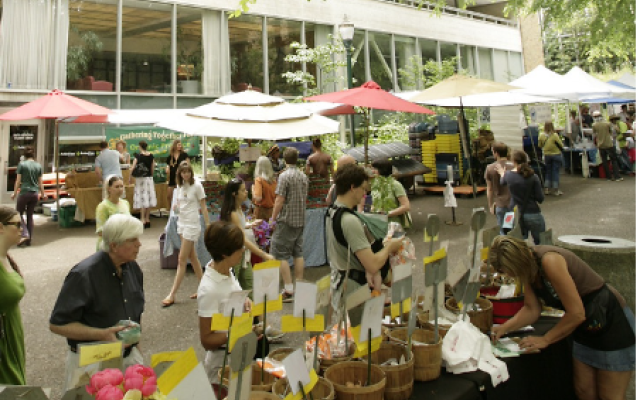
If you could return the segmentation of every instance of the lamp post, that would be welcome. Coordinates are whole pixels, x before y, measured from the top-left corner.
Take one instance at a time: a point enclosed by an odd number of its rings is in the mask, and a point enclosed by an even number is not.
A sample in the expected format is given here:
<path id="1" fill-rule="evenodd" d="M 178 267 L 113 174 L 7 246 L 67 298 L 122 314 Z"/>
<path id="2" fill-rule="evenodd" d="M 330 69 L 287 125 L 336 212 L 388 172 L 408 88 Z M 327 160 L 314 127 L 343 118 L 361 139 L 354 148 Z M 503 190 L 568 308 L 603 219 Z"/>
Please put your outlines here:
<path id="1" fill-rule="evenodd" d="M 342 24 L 339 25 L 339 31 L 343 41 L 344 46 L 346 51 L 347 61 L 347 79 L 348 89 L 352 89 L 352 63 L 351 59 L 352 55 L 352 46 L 354 34 L 354 24 L 348 21 L 348 20 L 345 14 L 345 18 Z M 355 122 L 354 114 L 350 114 L 350 133 L 351 147 L 355 147 Z"/>

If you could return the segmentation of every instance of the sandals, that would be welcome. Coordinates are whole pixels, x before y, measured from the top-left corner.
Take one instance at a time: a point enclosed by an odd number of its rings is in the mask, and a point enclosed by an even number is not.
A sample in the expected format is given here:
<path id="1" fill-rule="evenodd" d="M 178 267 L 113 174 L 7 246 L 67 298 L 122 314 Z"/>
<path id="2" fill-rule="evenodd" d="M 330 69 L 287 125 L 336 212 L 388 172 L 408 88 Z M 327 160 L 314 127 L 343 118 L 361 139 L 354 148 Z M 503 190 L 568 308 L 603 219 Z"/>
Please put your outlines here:
<path id="1" fill-rule="evenodd" d="M 166 298 L 163 300 L 162 301 L 162 307 L 165 308 L 172 306 L 175 302 L 175 300 L 174 299 Z"/>
<path id="2" fill-rule="evenodd" d="M 190 298 L 191 299 L 197 299 L 198 296 L 197 293 L 195 293 L 191 295 Z"/>

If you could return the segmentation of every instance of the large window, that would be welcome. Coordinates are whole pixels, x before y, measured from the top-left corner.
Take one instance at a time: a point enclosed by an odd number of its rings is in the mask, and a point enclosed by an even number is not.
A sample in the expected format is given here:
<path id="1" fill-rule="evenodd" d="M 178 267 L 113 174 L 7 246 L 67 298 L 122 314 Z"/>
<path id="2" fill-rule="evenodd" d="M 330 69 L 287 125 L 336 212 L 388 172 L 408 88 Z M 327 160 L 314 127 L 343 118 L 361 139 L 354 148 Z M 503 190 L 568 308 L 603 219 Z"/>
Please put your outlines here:
<path id="1" fill-rule="evenodd" d="M 518 52 L 509 52 L 509 68 L 511 80 L 515 80 L 523 75 L 522 58 L 522 54 Z"/>
<path id="2" fill-rule="evenodd" d="M 457 45 L 452 43 L 440 42 L 440 48 L 441 60 L 447 60 L 453 58 L 458 57 L 457 50 Z M 456 70 L 457 72 L 457 67 Z"/>
<path id="3" fill-rule="evenodd" d="M 494 80 L 498 82 L 507 83 L 515 79 L 516 78 L 511 77 L 509 72 L 508 57 L 508 52 L 503 50 L 493 50 L 493 62 Z"/>
<path id="4" fill-rule="evenodd" d="M 162 93 L 171 91 L 171 32 L 172 6 L 147 1 L 131 0 L 124 0 L 122 22 L 122 77 L 121 90 L 127 92 Z"/>
<path id="5" fill-rule="evenodd" d="M 117 0 L 85 0 L 83 1 L 69 1 L 69 30 L 66 66 L 67 88 L 73 90 L 106 91 L 110 92 L 115 90 L 116 74 L 116 57 L 117 45 L 116 41 L 117 23 Z"/>
<path id="6" fill-rule="evenodd" d="M 354 37 L 352 47 L 353 47 L 352 62 L 352 75 L 354 79 L 352 86 L 355 87 L 359 86 L 365 83 L 367 79 L 366 62 L 367 45 L 365 42 L 365 32 L 360 30 L 355 30 Z"/>
<path id="7" fill-rule="evenodd" d="M 178 7 L 177 12 L 177 54 L 176 59 L 177 89 L 178 93 L 193 94 L 202 93 L 202 80 L 204 68 L 203 41 L 202 11 L 198 9 L 185 7 Z"/>
<path id="8" fill-rule="evenodd" d="M 296 52 L 291 47 L 291 43 L 296 42 L 301 43 L 301 35 L 302 23 L 297 21 L 293 21 L 271 18 L 267 18 L 268 46 L 268 57 L 269 89 L 271 94 L 279 96 L 296 96 L 302 94 L 302 86 L 298 84 L 288 83 L 282 75 L 287 72 L 292 72 L 302 70 L 302 64 L 285 61 L 287 56 Z"/>
<path id="9" fill-rule="evenodd" d="M 471 75 L 477 75 L 478 71 L 476 67 L 475 46 L 460 45 L 460 63 L 461 67 L 465 70 Z"/>
<path id="10" fill-rule="evenodd" d="M 393 74 L 391 60 L 391 35 L 369 31 L 369 51 L 370 61 L 371 79 L 380 85 L 381 88 L 385 90 L 390 90 L 394 89 L 393 84 Z"/>
<path id="11" fill-rule="evenodd" d="M 237 18 L 230 19 L 228 25 L 230 48 L 231 82 L 231 89 L 236 92 L 246 90 L 250 84 L 255 90 L 262 91 L 264 81 L 263 62 L 262 27 L 262 18 L 244 14 Z"/>
<path id="12" fill-rule="evenodd" d="M 479 76 L 484 79 L 492 80 L 494 79 L 493 72 L 492 49 L 478 47 L 479 68 L 479 72 L 480 72 Z"/>
<path id="13" fill-rule="evenodd" d="M 419 83 L 421 71 L 421 58 L 416 55 L 416 39 L 411 37 L 397 36 L 394 37 L 395 45 L 396 66 L 398 77 L 398 82 L 400 90 L 414 90 L 419 88 Z M 400 72 L 404 70 L 404 74 Z"/>

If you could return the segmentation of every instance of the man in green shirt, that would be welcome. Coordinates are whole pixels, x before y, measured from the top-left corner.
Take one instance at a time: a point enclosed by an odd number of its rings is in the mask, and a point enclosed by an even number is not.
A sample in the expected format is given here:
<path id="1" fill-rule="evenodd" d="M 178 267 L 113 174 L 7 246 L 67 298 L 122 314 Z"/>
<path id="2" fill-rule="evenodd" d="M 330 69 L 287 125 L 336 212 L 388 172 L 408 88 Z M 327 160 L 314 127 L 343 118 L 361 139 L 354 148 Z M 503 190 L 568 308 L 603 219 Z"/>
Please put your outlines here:
<path id="1" fill-rule="evenodd" d="M 611 133 L 612 127 L 610 123 L 604 121 L 599 111 L 595 111 L 593 115 L 595 122 L 592 126 L 595 144 L 598 148 L 601 157 L 606 178 L 615 181 L 622 181 L 623 179 L 619 173 L 619 168 L 617 160 L 616 153 Z M 609 159 L 610 160 L 613 168 L 614 178 L 612 179 L 608 164 Z"/>
<path id="2" fill-rule="evenodd" d="M 42 178 L 42 168 L 40 164 L 34 160 L 34 150 L 32 146 L 27 146 L 24 151 L 24 156 L 25 160 L 19 163 L 16 173 L 17 175 L 13 194 L 11 195 L 12 201 L 17 195 L 18 197 L 16 208 L 21 216 L 26 213 L 28 237 L 24 238 L 18 246 L 30 246 L 33 233 L 33 216 L 35 208 L 38 203 L 38 192 L 40 192 L 42 198 L 46 198 Z"/>

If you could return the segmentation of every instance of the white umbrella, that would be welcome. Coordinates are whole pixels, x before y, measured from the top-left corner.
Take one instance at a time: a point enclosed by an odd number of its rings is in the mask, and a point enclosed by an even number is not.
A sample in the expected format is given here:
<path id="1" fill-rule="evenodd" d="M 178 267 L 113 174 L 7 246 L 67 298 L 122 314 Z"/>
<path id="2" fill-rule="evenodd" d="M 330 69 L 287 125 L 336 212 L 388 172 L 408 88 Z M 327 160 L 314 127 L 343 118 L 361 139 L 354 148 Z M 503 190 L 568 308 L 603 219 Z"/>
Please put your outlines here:
<path id="1" fill-rule="evenodd" d="M 274 140 L 308 136 L 315 136 L 339 131 L 339 122 L 312 113 L 302 104 L 293 104 L 287 103 L 281 98 L 248 90 L 219 98 L 212 103 L 201 106 L 189 111 L 185 114 L 176 116 L 158 121 L 157 126 L 199 136 L 222 137 L 261 140 Z"/>
<path id="2" fill-rule="evenodd" d="M 536 96 L 506 91 L 508 92 L 498 92 L 477 94 L 459 97 L 453 97 L 445 99 L 439 99 L 423 101 L 417 101 L 417 103 L 446 107 L 459 107 L 461 99 L 465 107 L 496 107 L 516 105 L 536 103 L 545 103 L 564 102 L 560 99 L 551 97 Z"/>

